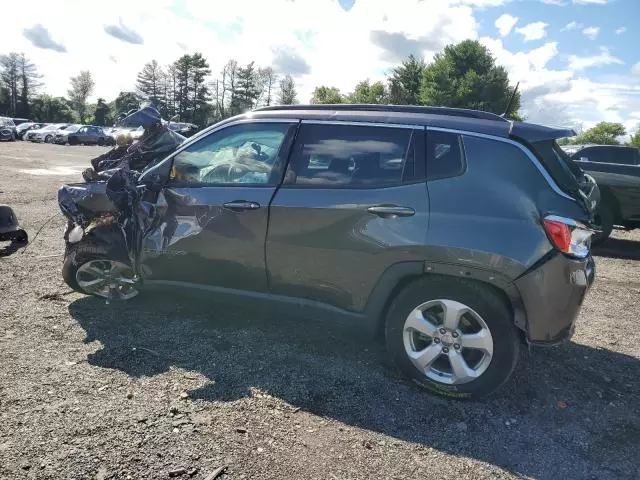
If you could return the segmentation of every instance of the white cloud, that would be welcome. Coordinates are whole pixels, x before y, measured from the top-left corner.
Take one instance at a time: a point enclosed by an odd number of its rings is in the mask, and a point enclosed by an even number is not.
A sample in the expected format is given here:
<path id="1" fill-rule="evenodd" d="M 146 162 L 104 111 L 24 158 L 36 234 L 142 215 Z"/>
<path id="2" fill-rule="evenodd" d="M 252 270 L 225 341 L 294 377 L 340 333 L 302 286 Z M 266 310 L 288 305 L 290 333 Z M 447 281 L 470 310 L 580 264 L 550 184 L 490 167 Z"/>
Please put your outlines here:
<path id="1" fill-rule="evenodd" d="M 596 4 L 603 5 L 608 3 L 612 0 L 573 0 L 574 5 L 575 4 L 581 4 L 585 5 L 590 4 Z"/>
<path id="2" fill-rule="evenodd" d="M 509 14 L 503 14 L 495 21 L 495 25 L 498 30 L 501 37 L 504 37 L 508 35 L 518 21 L 518 17 L 513 16 Z"/>
<path id="3" fill-rule="evenodd" d="M 583 57 L 575 55 L 569 55 L 569 61 L 568 68 L 573 71 L 584 70 L 589 68 L 602 66 L 612 64 L 625 64 L 622 60 L 612 55 L 606 47 L 601 47 L 598 55 L 589 56 Z"/>
<path id="4" fill-rule="evenodd" d="M 566 5 L 565 1 L 563 0 L 541 0 L 543 4 L 553 5 L 562 6 Z"/>
<path id="5" fill-rule="evenodd" d="M 574 30 L 581 29 L 585 26 L 581 23 L 579 23 L 575 21 L 571 21 L 561 30 L 566 31 L 564 30 L 569 31 Z"/>
<path id="6" fill-rule="evenodd" d="M 627 28 L 625 27 L 620 27 L 616 29 L 615 32 L 616 35 L 620 35 L 626 32 L 627 30 Z"/>
<path id="7" fill-rule="evenodd" d="M 154 58 L 164 66 L 185 53 L 201 52 L 208 58 L 214 79 L 228 58 L 236 58 L 242 65 L 254 60 L 258 66 L 272 65 L 297 73 L 296 82 L 300 100 L 307 102 L 314 87 L 323 84 L 336 86 L 346 94 L 362 79 L 382 80 L 403 55 L 414 52 L 429 61 L 445 44 L 479 38 L 478 9 L 505 4 L 511 7 L 518 3 L 512 0 L 357 0 L 348 13 L 336 1 L 236 0 L 222 9 L 218 3 L 199 0 L 110 0 L 108 9 L 102 9 L 100 17 L 86 11 L 86 0 L 30 0 L 29 8 L 10 7 L 11 22 L 5 22 L 0 30 L 0 44 L 27 55 L 43 74 L 44 92 L 56 95 L 66 95 L 70 77 L 87 68 L 93 73 L 96 83 L 95 96 L 111 100 L 121 91 L 134 89 L 136 75 L 145 63 Z M 484 37 L 480 39 L 508 71 L 512 85 L 521 80 L 523 112 L 533 122 L 572 125 L 579 121 L 588 126 L 602 120 L 630 122 L 632 112 L 640 112 L 640 85 L 627 69 L 627 76 L 604 83 L 588 79 L 589 67 L 623 62 L 605 50 L 596 52 L 595 58 L 574 56 L 565 68 L 549 67 L 572 51 L 573 45 L 544 40 L 533 49 L 510 50 L 505 47 L 497 26 L 496 38 Z M 42 48 L 23 36 L 23 30 L 41 24 L 55 42 L 65 48 L 67 52 Z M 548 25 L 538 22 L 518 29 L 514 23 L 507 35 L 516 30 L 526 41 L 545 38 Z M 107 34 L 104 27 L 122 24 L 141 38 L 141 43 L 128 43 Z M 574 30 L 581 31 L 585 26 L 576 24 Z"/>
<path id="8" fill-rule="evenodd" d="M 640 76 L 640 62 L 637 62 L 632 68 L 632 73 L 635 75 Z"/>
<path id="9" fill-rule="evenodd" d="M 592 26 L 583 29 L 582 32 L 586 37 L 592 40 L 593 40 L 598 36 L 600 29 L 600 27 Z"/>
<path id="10" fill-rule="evenodd" d="M 542 39 L 546 36 L 546 29 L 549 24 L 542 22 L 536 22 L 528 24 L 523 27 L 516 28 L 516 31 L 524 36 L 524 41 L 530 41 Z"/>

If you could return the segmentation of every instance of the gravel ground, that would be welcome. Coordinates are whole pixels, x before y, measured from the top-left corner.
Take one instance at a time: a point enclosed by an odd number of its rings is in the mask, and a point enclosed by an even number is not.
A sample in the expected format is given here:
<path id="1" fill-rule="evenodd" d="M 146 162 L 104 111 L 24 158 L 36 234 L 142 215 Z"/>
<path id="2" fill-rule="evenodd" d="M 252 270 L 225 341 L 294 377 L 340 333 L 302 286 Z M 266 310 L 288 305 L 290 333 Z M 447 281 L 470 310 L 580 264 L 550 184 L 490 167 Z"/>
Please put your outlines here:
<path id="1" fill-rule="evenodd" d="M 499 392 L 480 402 L 454 402 L 430 396 L 409 385 L 387 364 L 381 346 L 358 339 L 336 327 L 281 318 L 262 311 L 232 309 L 217 304 L 197 305 L 185 298 L 163 298 L 112 305 L 68 291 L 60 273 L 64 221 L 59 215 L 51 220 L 27 249 L 11 253 L 4 243 L 0 248 L 0 343 L 0 479 L 120 479 L 205 478 L 217 468 L 227 466 L 220 478 L 388 479 L 427 478 L 521 478 L 604 479 L 640 477 L 640 232 L 618 232 L 597 254 L 597 279 L 584 305 L 573 341 L 558 347 L 525 351 L 512 380 Z M 79 172 L 103 149 L 18 143 L 0 143 L 0 200 L 13 206 L 30 237 L 57 212 L 56 189 L 61 183 L 80 180 Z"/>

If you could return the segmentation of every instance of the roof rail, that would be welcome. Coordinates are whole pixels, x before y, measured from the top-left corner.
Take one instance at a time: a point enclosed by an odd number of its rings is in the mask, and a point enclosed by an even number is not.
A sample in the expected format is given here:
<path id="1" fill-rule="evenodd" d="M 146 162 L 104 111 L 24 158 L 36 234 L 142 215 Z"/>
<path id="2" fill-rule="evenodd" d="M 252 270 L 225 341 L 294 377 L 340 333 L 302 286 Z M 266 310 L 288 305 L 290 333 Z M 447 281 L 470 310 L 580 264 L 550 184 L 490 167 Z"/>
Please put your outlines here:
<path id="1" fill-rule="evenodd" d="M 296 105 L 284 105 L 268 106 L 255 109 L 254 111 L 302 110 L 323 110 L 346 111 L 369 111 L 386 112 L 409 113 L 443 115 L 508 122 L 509 120 L 497 114 L 484 111 L 458 108 L 430 106 L 398 105 L 358 104 L 298 104 Z"/>

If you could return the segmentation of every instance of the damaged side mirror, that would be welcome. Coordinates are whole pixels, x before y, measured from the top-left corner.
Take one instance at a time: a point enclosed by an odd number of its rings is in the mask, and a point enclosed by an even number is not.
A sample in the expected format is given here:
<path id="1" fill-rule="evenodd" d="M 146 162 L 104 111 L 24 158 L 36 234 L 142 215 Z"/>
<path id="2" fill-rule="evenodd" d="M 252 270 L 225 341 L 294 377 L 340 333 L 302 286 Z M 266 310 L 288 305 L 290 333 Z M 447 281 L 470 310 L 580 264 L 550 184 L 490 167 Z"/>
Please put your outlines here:
<path id="1" fill-rule="evenodd" d="M 144 176 L 140 178 L 140 183 L 145 186 L 147 190 L 151 191 L 156 193 L 161 191 L 164 185 L 164 180 L 158 171 L 150 171 L 148 175 L 144 175 Z"/>

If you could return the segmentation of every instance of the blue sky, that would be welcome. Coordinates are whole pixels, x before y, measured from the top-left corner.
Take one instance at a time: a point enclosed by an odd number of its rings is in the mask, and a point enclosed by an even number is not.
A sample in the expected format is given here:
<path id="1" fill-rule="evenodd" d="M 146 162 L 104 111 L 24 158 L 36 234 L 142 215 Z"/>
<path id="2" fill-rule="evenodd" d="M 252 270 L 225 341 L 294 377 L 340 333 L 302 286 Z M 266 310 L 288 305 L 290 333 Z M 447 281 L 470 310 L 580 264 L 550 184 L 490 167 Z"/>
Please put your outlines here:
<path id="1" fill-rule="evenodd" d="M 640 0 L 233 0 L 110 0 L 97 16 L 84 0 L 30 0 L 28 8 L 14 1 L 4 5 L 6 17 L 11 19 L 0 31 L 0 53 L 23 52 L 40 67 L 48 94 L 65 95 L 72 75 L 89 68 L 96 80 L 95 97 L 114 98 L 120 90 L 132 90 L 137 72 L 152 58 L 166 65 L 182 54 L 199 51 L 210 61 L 213 80 L 229 58 L 275 68 L 279 74 L 293 74 L 301 101 L 308 101 L 315 85 L 335 85 L 347 94 L 360 79 L 383 80 L 393 66 L 411 52 L 429 60 L 447 44 L 470 38 L 480 40 L 507 69 L 513 83 L 520 81 L 523 97 L 523 112 L 531 121 L 587 128 L 602 120 L 622 122 L 631 131 L 640 125 L 640 35 L 636 26 L 640 17 Z"/>

